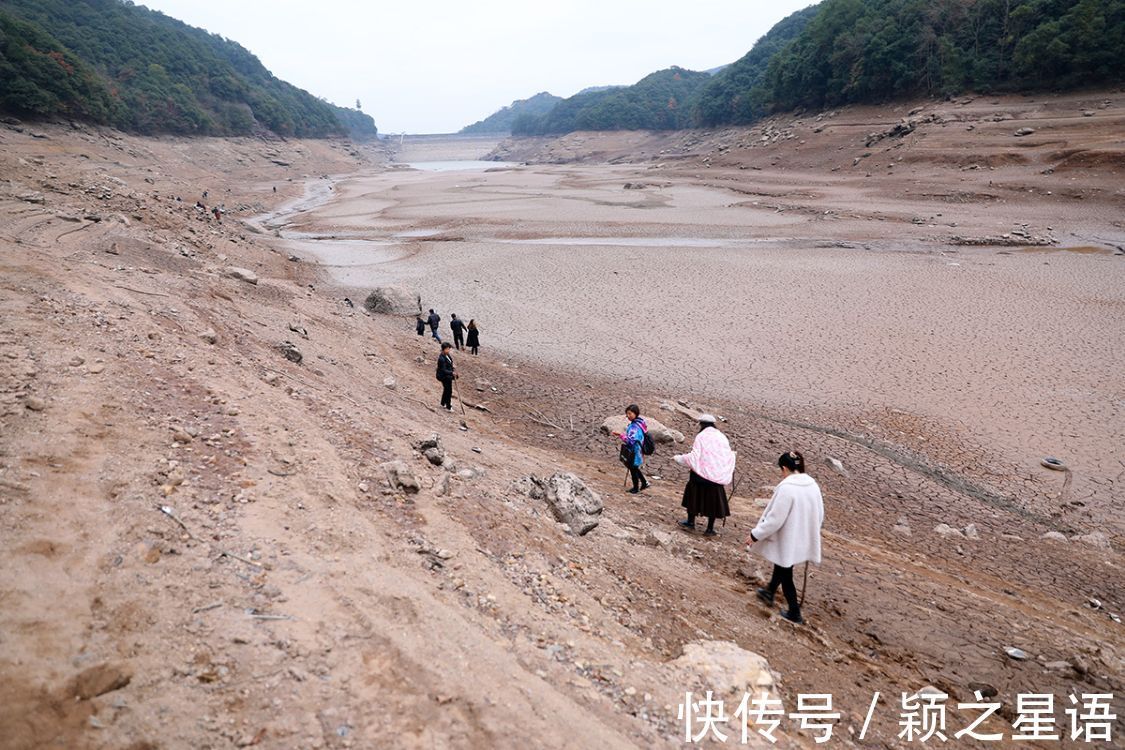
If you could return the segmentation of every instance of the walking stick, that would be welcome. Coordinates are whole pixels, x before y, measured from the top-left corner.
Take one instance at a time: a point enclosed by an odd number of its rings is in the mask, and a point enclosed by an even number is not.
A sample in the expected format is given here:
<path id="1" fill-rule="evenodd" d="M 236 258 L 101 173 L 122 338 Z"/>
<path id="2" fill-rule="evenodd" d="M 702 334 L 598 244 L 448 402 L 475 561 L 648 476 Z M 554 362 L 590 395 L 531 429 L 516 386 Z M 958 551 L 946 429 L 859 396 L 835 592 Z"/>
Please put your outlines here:
<path id="1" fill-rule="evenodd" d="M 808 572 L 808 561 L 806 561 L 804 565 L 804 577 L 800 596 L 799 605 L 803 607 L 805 596 L 805 591 L 807 586 Z"/>
<path id="2" fill-rule="evenodd" d="M 457 379 L 455 376 L 453 383 L 454 387 L 461 409 L 463 416 L 467 416 L 466 413 L 464 403 L 459 391 L 459 387 L 457 383 Z"/>

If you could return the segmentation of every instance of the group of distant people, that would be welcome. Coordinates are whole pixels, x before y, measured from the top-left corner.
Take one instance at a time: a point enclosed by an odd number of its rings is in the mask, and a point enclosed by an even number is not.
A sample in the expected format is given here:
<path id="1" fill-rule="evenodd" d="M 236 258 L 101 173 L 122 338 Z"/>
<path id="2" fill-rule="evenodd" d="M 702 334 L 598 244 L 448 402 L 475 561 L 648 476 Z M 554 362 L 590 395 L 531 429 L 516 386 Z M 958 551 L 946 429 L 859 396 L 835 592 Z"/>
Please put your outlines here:
<path id="1" fill-rule="evenodd" d="M 441 408 L 452 412 L 452 399 L 454 383 L 458 376 L 451 352 L 455 346 L 457 350 L 468 348 L 473 355 L 479 355 L 479 327 L 473 318 L 467 324 L 455 314 L 451 315 L 449 326 L 453 334 L 453 343 L 443 342 L 439 331 L 441 317 L 432 307 L 424 320 L 420 314 L 416 316 L 415 328 L 417 335 L 424 336 L 428 326 L 432 338 L 439 342 L 441 351 L 437 362 L 436 379 L 442 383 Z"/>
<path id="2" fill-rule="evenodd" d="M 467 324 L 454 313 L 451 317 L 449 325 L 453 335 L 453 346 L 459 350 L 467 347 L 473 355 L 479 355 L 479 327 L 474 319 L 470 319 Z M 430 329 L 432 338 L 441 343 L 442 341 L 439 329 L 441 317 L 432 307 L 425 321 L 420 314 L 416 316 L 415 326 L 417 335 L 424 336 L 427 325 Z"/>
<path id="3" fill-rule="evenodd" d="M 819 486 L 806 472 L 804 456 L 798 451 L 786 451 L 776 460 L 781 477 L 763 514 L 745 541 L 746 546 L 774 564 L 768 586 L 757 589 L 756 596 L 772 608 L 779 586 L 789 607 L 780 614 L 784 619 L 800 624 L 803 620 L 793 575 L 794 566 L 804 562 L 821 563 L 821 529 L 824 518 L 823 500 Z M 672 456 L 675 462 L 689 469 L 689 476 L 683 492 L 681 504 L 688 516 L 678 524 L 687 531 L 695 531 L 698 516 L 708 518 L 704 536 L 715 536 L 714 521 L 730 516 L 730 510 L 726 488 L 733 480 L 736 458 L 728 439 L 716 426 L 716 416 L 705 414 L 698 417 L 699 428 L 690 452 Z M 629 471 L 632 484 L 629 494 L 638 494 L 650 486 L 641 469 L 646 454 L 653 451 L 647 424 L 635 403 L 624 410 L 628 423 L 624 430 L 612 433 L 622 444 L 621 457 Z"/>

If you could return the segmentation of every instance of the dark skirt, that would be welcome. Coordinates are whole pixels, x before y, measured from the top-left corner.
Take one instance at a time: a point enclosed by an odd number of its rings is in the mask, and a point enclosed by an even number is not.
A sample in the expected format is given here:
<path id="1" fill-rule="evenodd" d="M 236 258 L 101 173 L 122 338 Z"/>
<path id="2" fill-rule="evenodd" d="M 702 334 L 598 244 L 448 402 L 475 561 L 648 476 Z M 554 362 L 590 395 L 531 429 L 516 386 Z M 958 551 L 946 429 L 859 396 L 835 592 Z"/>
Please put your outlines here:
<path id="1" fill-rule="evenodd" d="M 692 471 L 683 493 L 682 505 L 687 511 L 689 515 L 697 515 L 705 517 L 724 518 L 730 515 L 728 500 L 724 486 L 705 479 Z"/>
<path id="2" fill-rule="evenodd" d="M 472 329 L 468 329 L 466 345 L 470 347 L 479 347 L 479 335 L 477 330 Z"/>

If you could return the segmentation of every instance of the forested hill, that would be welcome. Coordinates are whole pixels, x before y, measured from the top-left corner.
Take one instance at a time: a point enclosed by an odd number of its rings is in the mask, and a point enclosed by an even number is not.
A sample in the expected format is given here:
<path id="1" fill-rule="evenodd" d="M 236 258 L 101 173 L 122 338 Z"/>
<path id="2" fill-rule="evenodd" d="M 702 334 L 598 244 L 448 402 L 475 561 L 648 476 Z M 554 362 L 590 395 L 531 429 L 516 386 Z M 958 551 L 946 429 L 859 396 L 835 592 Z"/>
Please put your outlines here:
<path id="1" fill-rule="evenodd" d="M 766 74 L 765 91 L 769 105 L 775 110 L 880 101 L 906 97 L 948 95 L 968 91 L 1015 91 L 1074 88 L 1125 82 L 1125 0 L 825 0 L 800 34 L 773 55 Z"/>
<path id="2" fill-rule="evenodd" d="M 966 92 L 1002 92 L 1063 89 L 1121 84 L 1125 77 L 1125 0 L 824 0 L 780 21 L 741 59 L 710 76 L 674 68 L 653 74 L 630 87 L 580 94 L 562 101 L 544 115 L 516 118 L 513 135 L 559 134 L 576 130 L 660 129 L 748 124 L 773 113 L 802 107 L 820 108 L 852 103 L 880 103 L 903 98 L 946 96 Z"/>
<path id="3" fill-rule="evenodd" d="M 522 115 L 514 121 L 511 132 L 515 135 L 535 135 L 558 134 L 579 130 L 634 130 L 639 129 L 660 130 L 684 128 L 692 125 L 689 106 L 699 89 L 710 77 L 709 73 L 692 71 L 677 67 L 673 67 L 649 75 L 630 86 L 608 88 L 582 92 L 559 102 L 548 112 L 542 115 Z"/>
<path id="4" fill-rule="evenodd" d="M 458 132 L 468 135 L 503 133 L 510 133 L 515 120 L 522 115 L 538 116 L 546 112 L 563 99 L 546 92 L 540 92 L 529 98 L 515 101 L 484 119 L 463 128 Z"/>
<path id="5" fill-rule="evenodd" d="M 67 117 L 96 122 L 139 133 L 168 133 L 210 135 L 237 135 L 271 131 L 282 136 L 317 137 L 344 135 L 369 138 L 377 133 L 373 120 L 362 112 L 337 107 L 273 76 L 254 55 L 236 43 L 124 0 L 0 0 L 0 110 L 27 117 Z"/>
<path id="6" fill-rule="evenodd" d="M 750 123 L 768 113 L 769 103 L 768 87 L 763 84 L 772 59 L 794 39 L 804 31 L 809 22 L 819 12 L 819 6 L 811 6 L 787 17 L 773 27 L 767 34 L 757 41 L 749 52 L 737 61 L 717 72 L 699 91 L 696 100 L 692 102 L 692 116 L 694 124 L 706 126 L 721 124 L 743 124 Z"/>

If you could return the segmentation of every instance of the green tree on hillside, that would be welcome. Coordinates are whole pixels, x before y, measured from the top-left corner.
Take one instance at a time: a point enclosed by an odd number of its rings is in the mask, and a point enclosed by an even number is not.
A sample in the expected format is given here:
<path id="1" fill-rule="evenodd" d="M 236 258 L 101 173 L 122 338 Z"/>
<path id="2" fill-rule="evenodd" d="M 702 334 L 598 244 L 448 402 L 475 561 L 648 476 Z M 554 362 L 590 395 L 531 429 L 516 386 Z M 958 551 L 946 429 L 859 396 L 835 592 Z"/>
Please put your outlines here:
<path id="1" fill-rule="evenodd" d="M 375 135 L 374 123 L 364 114 L 337 108 L 273 76 L 256 57 L 238 44 L 125 0 L 0 0 L 0 12 L 5 20 L 4 76 L 0 81 L 0 107 L 41 115 L 72 114 L 137 132 L 172 132 L 190 134 L 234 134 L 269 130 L 282 135 L 323 136 L 348 132 Z M 31 52 L 46 50 L 62 55 L 77 77 L 58 81 L 43 81 L 46 70 Z M 33 88 L 45 92 L 29 110 Z M 23 42 L 13 47 L 13 34 Z"/>

